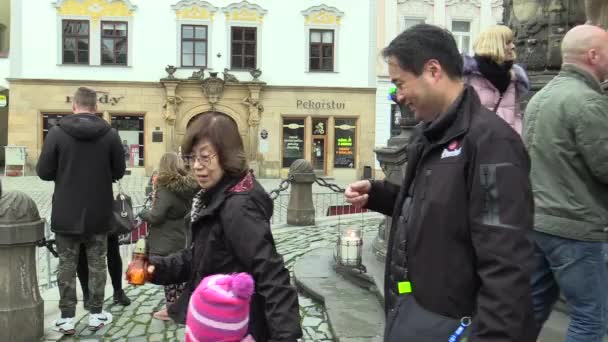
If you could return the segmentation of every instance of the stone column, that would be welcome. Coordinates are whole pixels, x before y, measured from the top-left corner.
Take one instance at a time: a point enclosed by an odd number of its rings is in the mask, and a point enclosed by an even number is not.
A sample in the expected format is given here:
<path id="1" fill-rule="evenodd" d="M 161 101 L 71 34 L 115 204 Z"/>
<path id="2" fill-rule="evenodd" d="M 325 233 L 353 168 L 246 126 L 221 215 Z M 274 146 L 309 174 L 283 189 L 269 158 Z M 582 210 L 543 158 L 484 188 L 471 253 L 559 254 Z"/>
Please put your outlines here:
<path id="1" fill-rule="evenodd" d="M 162 83 L 165 88 L 166 94 L 165 102 L 163 107 L 164 111 L 163 116 L 165 120 L 165 150 L 177 152 L 177 149 L 175 145 L 175 122 L 176 122 L 179 104 L 182 102 L 182 98 L 176 95 L 176 89 L 179 84 L 179 80 L 163 80 Z"/>
<path id="2" fill-rule="evenodd" d="M 290 165 L 289 176 L 295 177 L 291 185 L 291 189 L 287 212 L 287 222 L 289 225 L 304 226 L 315 225 L 315 210 L 312 199 L 312 186 L 316 177 L 310 162 L 303 159 L 298 159 Z"/>
<path id="3" fill-rule="evenodd" d="M 39 292 L 36 267 L 36 242 L 41 240 L 44 236 L 44 221 L 40 219 L 37 207 L 33 200 L 25 194 L 18 192 L 10 192 L 0 195 L 0 261 L 0 285 L 0 340 L 9 342 L 28 341 L 39 341 L 43 337 L 44 319 L 44 304 Z"/>
<path id="4" fill-rule="evenodd" d="M 258 154 L 259 146 L 259 125 L 264 108 L 260 101 L 260 95 L 263 84 L 252 84 L 248 85 L 249 92 L 249 96 L 243 99 L 242 103 L 248 107 L 249 153 L 248 158 L 250 167 L 256 175 L 259 175 L 260 168 Z"/>
<path id="5" fill-rule="evenodd" d="M 561 1 L 549 0 L 508 0 L 504 2 L 503 22 L 513 30 L 517 56 L 517 62 L 525 65 L 531 81 L 531 91 L 523 102 L 524 106 L 532 95 L 539 90 L 556 75 L 561 67 L 562 61 L 560 47 L 564 34 L 573 27 L 586 22 L 584 2 L 579 0 L 565 0 Z"/>

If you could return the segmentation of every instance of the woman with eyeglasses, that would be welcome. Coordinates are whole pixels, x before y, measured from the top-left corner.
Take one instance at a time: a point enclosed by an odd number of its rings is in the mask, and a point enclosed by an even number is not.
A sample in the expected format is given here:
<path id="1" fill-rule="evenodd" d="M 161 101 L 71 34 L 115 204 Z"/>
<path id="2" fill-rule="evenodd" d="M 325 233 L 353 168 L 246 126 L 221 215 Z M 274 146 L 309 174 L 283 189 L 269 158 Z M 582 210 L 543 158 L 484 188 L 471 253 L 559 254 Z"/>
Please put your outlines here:
<path id="1" fill-rule="evenodd" d="M 176 153 L 168 152 L 161 157 L 158 170 L 154 183 L 154 198 L 152 208 L 148 211 L 141 214 L 142 219 L 150 224 L 148 240 L 149 254 L 159 256 L 167 256 L 181 250 L 186 247 L 187 228 L 184 218 L 189 212 L 193 197 L 196 193 L 200 189 L 194 177 L 186 172 L 182 161 Z M 165 293 L 166 307 L 152 314 L 154 318 L 161 320 L 170 320 L 167 310 L 176 300 L 183 290 L 185 282 L 165 284 L 164 289 Z"/>
<path id="2" fill-rule="evenodd" d="M 248 333 L 256 342 L 271 341 L 295 341 L 302 336 L 297 293 L 290 283 L 290 276 L 281 256 L 277 253 L 270 227 L 270 219 L 273 213 L 273 201 L 248 169 L 242 139 L 234 120 L 222 113 L 210 112 L 199 115 L 188 127 L 183 145 L 184 159 L 202 190 L 194 196 L 190 217 L 190 224 L 192 243 L 190 247 L 167 257 L 150 257 L 150 265 L 147 269 L 150 281 L 157 284 L 169 284 L 187 282 L 186 288 L 174 306 L 169 307 L 169 316 L 179 323 L 184 323 L 191 294 L 204 277 L 211 275 L 246 272 L 254 276 L 255 288 L 251 302 Z M 206 316 L 207 323 L 220 327 L 226 324 Z M 233 322 L 238 325 L 245 322 Z"/>

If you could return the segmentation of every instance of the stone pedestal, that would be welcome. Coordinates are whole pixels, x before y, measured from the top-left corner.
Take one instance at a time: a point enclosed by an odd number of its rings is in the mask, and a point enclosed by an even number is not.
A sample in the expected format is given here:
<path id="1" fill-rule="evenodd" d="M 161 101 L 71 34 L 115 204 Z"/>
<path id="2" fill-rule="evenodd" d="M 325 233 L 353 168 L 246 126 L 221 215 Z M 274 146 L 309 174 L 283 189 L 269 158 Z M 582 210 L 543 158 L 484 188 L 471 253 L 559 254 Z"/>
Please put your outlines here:
<path id="1" fill-rule="evenodd" d="M 17 192 L 11 192 L 1 195 L 0 200 L 0 341 L 12 342 L 29 341 L 39 341 L 43 337 L 44 319 L 44 304 L 39 292 L 37 279 L 36 260 L 36 242 L 44 238 L 44 221 L 40 219 L 35 203 L 27 195 Z"/>
<path id="2" fill-rule="evenodd" d="M 298 159 L 291 164 L 289 172 L 289 177 L 293 176 L 293 181 L 291 185 L 291 189 L 287 213 L 287 222 L 289 225 L 304 226 L 315 225 L 315 211 L 312 199 L 312 185 L 316 178 L 311 163 L 303 159 Z"/>
<path id="3" fill-rule="evenodd" d="M 375 150 L 378 160 L 388 182 L 399 185 L 403 182 L 407 158 L 406 151 L 413 128 L 416 124 L 413 114 L 409 109 L 400 106 L 402 116 L 400 120 L 400 125 L 401 131 L 399 135 L 389 139 L 387 143 L 388 147 L 379 148 Z M 380 225 L 378 229 L 378 233 L 373 243 L 373 249 L 374 253 L 380 261 L 384 261 L 386 256 L 387 246 L 390 233 L 391 222 L 391 218 L 387 217 Z"/>

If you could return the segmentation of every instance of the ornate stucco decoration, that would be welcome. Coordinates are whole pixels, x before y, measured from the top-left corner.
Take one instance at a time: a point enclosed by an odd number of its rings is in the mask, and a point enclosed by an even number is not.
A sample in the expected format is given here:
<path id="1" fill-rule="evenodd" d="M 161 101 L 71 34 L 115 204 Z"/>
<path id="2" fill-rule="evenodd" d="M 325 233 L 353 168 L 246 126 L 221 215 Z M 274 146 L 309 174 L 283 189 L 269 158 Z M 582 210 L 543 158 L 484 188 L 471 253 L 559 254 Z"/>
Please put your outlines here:
<path id="1" fill-rule="evenodd" d="M 421 0 L 423 1 L 417 0 L 398 0 L 397 3 L 399 4 L 403 4 L 409 2 L 423 2 L 432 6 L 434 5 L 434 0 Z"/>
<path id="2" fill-rule="evenodd" d="M 210 73 L 211 76 L 203 80 L 202 85 L 203 92 L 207 98 L 213 110 L 223 94 L 225 81 L 217 77 L 217 72 Z"/>
<path id="3" fill-rule="evenodd" d="M 219 9 L 206 1 L 198 0 L 182 0 L 171 6 L 171 7 L 176 13 L 176 19 L 193 19 L 208 20 L 213 21 L 214 15 Z"/>
<path id="4" fill-rule="evenodd" d="M 260 6 L 256 4 L 251 4 L 245 0 L 238 3 L 234 3 L 230 5 L 223 8 L 222 9 L 226 16 L 227 21 L 238 21 L 253 22 L 262 23 L 264 15 L 268 12 Z"/>
<path id="5" fill-rule="evenodd" d="M 95 23 L 102 17 L 107 17 L 118 16 L 125 17 L 132 16 L 134 11 L 137 9 L 137 6 L 132 4 L 129 0 L 58 0 L 52 4 L 56 8 L 59 15 L 84 16 L 89 16 Z"/>
<path id="6" fill-rule="evenodd" d="M 341 19 L 344 15 L 344 12 L 342 12 L 335 7 L 331 7 L 324 4 L 320 5 L 311 7 L 301 12 L 305 18 L 305 24 L 312 24 L 339 25 Z"/>

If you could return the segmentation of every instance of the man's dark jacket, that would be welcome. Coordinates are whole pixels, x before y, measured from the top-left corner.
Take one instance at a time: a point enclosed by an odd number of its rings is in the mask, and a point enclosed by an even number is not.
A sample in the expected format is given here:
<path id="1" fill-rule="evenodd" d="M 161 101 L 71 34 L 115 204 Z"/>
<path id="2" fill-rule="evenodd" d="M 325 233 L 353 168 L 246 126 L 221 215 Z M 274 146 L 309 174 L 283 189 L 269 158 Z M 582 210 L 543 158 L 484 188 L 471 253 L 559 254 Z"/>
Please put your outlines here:
<path id="1" fill-rule="evenodd" d="M 165 257 L 151 256 L 150 263 L 156 267 L 150 282 L 163 285 L 186 283 L 186 288 L 177 301 L 169 307 L 169 315 L 177 322 L 184 325 L 190 297 L 202 280 L 208 275 L 246 272 L 252 275 L 255 281 L 255 290 L 250 304 L 249 332 L 256 342 L 294 342 L 302 336 L 297 292 L 290 282 L 290 276 L 281 255 L 277 253 L 269 222 L 273 212 L 273 202 L 262 186 L 250 174 L 241 179 L 226 176 L 203 196 L 198 220 L 190 224 L 192 240 L 191 247 Z"/>
<path id="2" fill-rule="evenodd" d="M 104 234 L 109 232 L 112 218 L 112 205 L 113 201 L 112 182 L 122 178 L 125 172 L 125 163 L 122 145 L 118 134 L 107 122 L 93 114 L 74 114 L 62 118 L 58 124 L 50 129 L 46 137 L 37 166 L 37 173 L 41 179 L 55 182 L 55 186 L 52 203 L 51 226 L 53 232 L 60 234 L 78 236 L 96 234 Z"/>
<path id="3" fill-rule="evenodd" d="M 470 341 L 490 341 L 531 342 L 536 340 L 532 308 L 530 278 L 533 271 L 533 246 L 527 235 L 533 226 L 533 201 L 529 178 L 530 162 L 526 151 L 518 134 L 495 114 L 482 107 L 475 91 L 467 86 L 458 100 L 432 123 L 418 125 L 407 149 L 408 160 L 405 179 L 400 187 L 379 181 L 372 182 L 368 208 L 393 217 L 386 262 L 385 283 L 386 309 L 390 319 L 399 295 L 397 283 L 404 280 L 406 269 L 413 288 L 412 293 L 421 306 L 430 311 L 454 318 L 473 316 Z"/>

